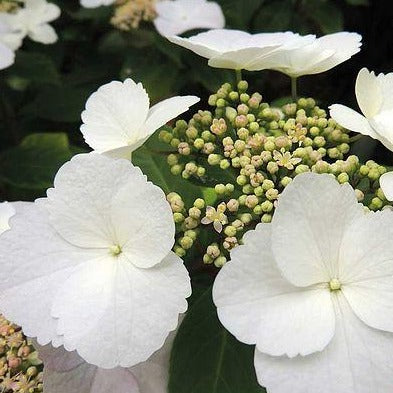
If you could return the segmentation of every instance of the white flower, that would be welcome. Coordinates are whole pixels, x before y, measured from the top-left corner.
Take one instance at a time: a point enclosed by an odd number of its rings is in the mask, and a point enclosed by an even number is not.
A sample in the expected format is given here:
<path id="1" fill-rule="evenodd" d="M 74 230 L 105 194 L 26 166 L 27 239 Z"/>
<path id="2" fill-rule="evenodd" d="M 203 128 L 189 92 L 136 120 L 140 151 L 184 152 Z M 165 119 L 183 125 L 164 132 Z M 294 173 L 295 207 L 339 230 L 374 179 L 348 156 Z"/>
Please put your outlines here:
<path id="1" fill-rule="evenodd" d="M 15 57 L 15 55 L 13 51 L 8 47 L 2 43 L 0 41 L 0 70 L 4 69 L 10 66 L 14 63 Z"/>
<path id="2" fill-rule="evenodd" d="M 361 41 L 361 37 L 358 33 L 340 32 L 313 39 L 308 41 L 304 40 L 304 45 L 294 45 L 281 48 L 274 53 L 268 58 L 255 63 L 252 67 L 246 68 L 251 71 L 256 71 L 264 69 L 269 69 L 279 71 L 286 74 L 291 77 L 296 78 L 305 75 L 315 74 L 324 72 L 338 65 L 347 60 L 360 51 Z"/>
<path id="3" fill-rule="evenodd" d="M 342 126 L 348 129 L 371 137 L 380 141 L 389 149 L 393 151 L 393 135 L 392 131 L 393 117 L 393 72 L 386 75 L 381 73 L 377 77 L 373 72 L 369 72 L 366 68 L 362 68 L 358 74 L 355 87 L 355 91 L 358 104 L 363 115 L 345 106 L 338 104 L 330 105 L 330 116 Z"/>
<path id="4" fill-rule="evenodd" d="M 188 49 L 203 57 L 209 59 L 209 65 L 218 68 L 239 69 L 253 69 L 261 64 L 279 48 L 284 47 L 297 47 L 313 40 L 313 36 L 300 37 L 300 36 L 291 32 L 279 33 L 262 33 L 253 35 L 243 31 L 224 29 L 217 29 L 195 35 L 189 38 L 184 38 L 176 36 L 166 37 L 172 42 Z"/>
<path id="5" fill-rule="evenodd" d="M 349 185 L 340 185 L 332 176 L 309 173 L 297 176 L 282 194 L 271 224 L 261 224 L 244 236 L 244 244 L 231 251 L 231 260 L 220 271 L 214 285 L 213 294 L 219 317 L 224 326 L 242 342 L 255 345 L 255 367 L 260 384 L 267 387 L 268 393 L 332 393 L 389 393 L 393 391 L 393 319 L 393 212 L 364 213 L 362 205 L 358 204 L 354 191 Z"/>
<path id="6" fill-rule="evenodd" d="M 129 367 L 147 359 L 152 353 L 162 346 L 169 332 L 176 328 L 179 314 L 186 310 L 191 289 L 188 273 L 180 258 L 170 251 L 173 245 L 175 229 L 170 208 L 161 189 L 148 182 L 143 174 L 127 160 L 116 160 L 94 153 L 76 156 L 59 170 L 54 181 L 54 188 L 48 190 L 46 198 L 37 200 L 33 205 L 21 208 L 12 220 L 12 229 L 0 236 L 0 308 L 6 317 L 21 326 L 28 337 L 37 337 L 38 344 L 45 345 L 52 341 L 55 347 L 63 344 L 67 351 L 76 350 L 86 361 L 104 368 Z"/>
<path id="7" fill-rule="evenodd" d="M 49 3 L 45 0 L 24 0 L 24 7 L 19 9 L 16 13 L 8 16 L 8 20 L 16 36 L 20 35 L 23 38 L 27 36 L 34 41 L 44 44 L 51 44 L 57 41 L 58 37 L 53 27 L 48 24 L 59 17 L 61 12 L 59 7 L 53 3 Z"/>
<path id="8" fill-rule="evenodd" d="M 9 221 L 12 216 L 14 216 L 15 212 L 15 208 L 14 208 L 13 204 L 7 202 L 4 202 L 0 203 L 0 235 L 4 232 L 10 228 L 9 225 Z"/>
<path id="9" fill-rule="evenodd" d="M 210 29 L 221 28 L 225 27 L 225 17 L 219 4 L 213 1 L 201 0 L 165 0 L 157 2 L 156 7 L 157 17 L 154 21 L 154 25 L 159 33 L 164 36 L 178 35 L 190 30 L 206 28 Z"/>
<path id="10" fill-rule="evenodd" d="M 43 382 L 46 393 L 67 393 L 71 392 L 86 393 L 105 393 L 109 392 L 122 393 L 166 393 L 169 376 L 169 362 L 172 346 L 176 331 L 172 331 L 169 335 L 165 342 L 164 346 L 157 351 L 146 361 L 138 364 L 130 368 L 101 369 L 96 366 L 87 363 L 75 352 L 68 352 L 62 347 L 56 349 L 49 345 L 42 347 L 34 343 L 40 358 L 44 363 L 44 375 Z"/>
<path id="11" fill-rule="evenodd" d="M 167 99 L 155 105 L 149 109 L 149 97 L 141 83 L 136 84 L 132 79 L 127 79 L 123 82 L 113 81 L 102 86 L 87 99 L 85 111 L 82 112 L 82 122 L 81 131 L 88 145 L 99 153 L 106 153 L 115 157 L 130 157 L 131 153 L 139 147 L 159 128 L 178 115 L 188 110 L 190 106 L 198 102 L 200 98 L 193 96 L 178 96 Z"/>
<path id="12" fill-rule="evenodd" d="M 18 28 L 17 23 L 17 17 L 15 14 L 5 13 L 0 13 L 0 42 L 9 48 L 10 50 L 15 51 L 21 46 L 24 37 L 24 33 Z"/>
<path id="13" fill-rule="evenodd" d="M 107 6 L 112 4 L 117 0 L 80 0 L 80 3 L 83 7 L 88 8 L 94 8 L 102 6 Z"/>

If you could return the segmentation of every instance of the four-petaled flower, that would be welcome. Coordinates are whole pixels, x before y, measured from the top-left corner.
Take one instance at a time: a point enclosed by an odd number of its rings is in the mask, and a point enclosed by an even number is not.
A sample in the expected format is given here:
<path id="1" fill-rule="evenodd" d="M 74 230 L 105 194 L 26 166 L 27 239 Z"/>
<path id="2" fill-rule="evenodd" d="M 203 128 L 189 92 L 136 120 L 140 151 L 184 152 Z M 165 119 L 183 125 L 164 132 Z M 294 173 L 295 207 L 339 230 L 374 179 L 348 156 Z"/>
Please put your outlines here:
<path id="1" fill-rule="evenodd" d="M 293 392 L 344 393 L 372 392 L 389 393 L 393 391 L 393 241 L 393 213 L 389 211 L 365 213 L 363 206 L 358 204 L 354 190 L 348 184 L 340 185 L 331 175 L 307 173 L 297 176 L 282 194 L 271 224 L 261 224 L 244 236 L 244 244 L 231 251 L 231 261 L 224 265 L 215 281 L 213 295 L 220 319 L 224 326 L 242 342 L 255 345 L 255 367 L 259 382 L 271 393 Z"/>
<path id="2" fill-rule="evenodd" d="M 149 182 L 139 169 L 126 160 L 109 158 L 96 153 L 78 155 L 59 169 L 54 181 L 54 188 L 48 189 L 47 196 L 31 204 L 22 204 L 11 221 L 11 229 L 0 235 L 0 309 L 8 319 L 21 326 L 26 336 L 37 337 L 38 344 L 45 345 L 52 342 L 55 347 L 62 345 L 69 351 L 77 350 L 80 356 L 88 362 L 104 368 L 129 367 L 146 360 L 151 354 L 162 346 L 169 333 L 177 327 L 179 314 L 187 309 L 187 298 L 191 291 L 189 275 L 180 258 L 171 251 L 174 241 L 175 228 L 170 207 L 162 190 Z"/>
<path id="3" fill-rule="evenodd" d="M 130 158 L 132 152 L 142 145 L 155 131 L 199 101 L 197 96 L 178 96 L 167 99 L 149 108 L 149 97 L 141 83 L 136 84 L 132 79 L 127 79 L 123 82 L 113 81 L 102 86 L 88 98 L 85 109 L 82 113 L 82 122 L 81 131 L 88 145 L 96 151 L 118 158 Z"/>
<path id="4" fill-rule="evenodd" d="M 285 150 L 286 149 L 282 147 L 280 151 L 274 150 L 273 155 L 274 160 L 276 161 L 278 165 L 286 168 L 290 170 L 294 169 L 294 165 L 296 165 L 301 162 L 301 158 L 295 157 L 294 158 L 290 152 Z"/>
<path id="5" fill-rule="evenodd" d="M 206 209 L 206 213 L 205 217 L 202 218 L 201 223 L 207 225 L 213 223 L 213 226 L 215 230 L 219 233 L 221 233 L 224 224 L 225 226 L 228 222 L 227 216 L 224 213 L 226 209 L 226 203 L 222 203 L 218 205 L 217 210 L 213 207 L 211 206 L 207 206 Z"/>

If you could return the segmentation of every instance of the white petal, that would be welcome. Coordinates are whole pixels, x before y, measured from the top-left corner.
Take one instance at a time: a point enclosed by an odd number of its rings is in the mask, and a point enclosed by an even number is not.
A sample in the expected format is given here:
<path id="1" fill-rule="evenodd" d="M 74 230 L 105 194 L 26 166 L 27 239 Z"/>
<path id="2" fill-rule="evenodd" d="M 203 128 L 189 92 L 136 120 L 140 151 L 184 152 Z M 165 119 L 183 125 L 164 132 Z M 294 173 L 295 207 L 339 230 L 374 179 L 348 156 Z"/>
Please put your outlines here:
<path id="1" fill-rule="evenodd" d="M 136 379 L 130 371 L 126 369 L 118 367 L 110 370 L 100 369 L 93 365 L 86 363 L 77 353 L 65 351 L 63 347 L 56 349 L 49 346 L 38 347 L 39 355 L 44 363 L 44 377 L 43 382 L 46 393 L 68 393 L 72 392 L 85 393 L 106 393 L 110 392 L 123 393 L 140 393 Z"/>
<path id="2" fill-rule="evenodd" d="M 0 70 L 4 69 L 10 66 L 14 63 L 15 57 L 15 55 L 13 51 L 6 46 L 4 44 L 0 43 Z"/>
<path id="3" fill-rule="evenodd" d="M 334 67 L 351 58 L 352 56 L 360 51 L 361 42 L 362 36 L 356 33 L 342 32 L 338 32 L 321 37 L 317 39 L 317 43 L 320 47 L 320 50 L 329 50 L 334 51 L 334 55 L 320 62 L 313 67 L 312 74 L 324 72 Z"/>
<path id="4" fill-rule="evenodd" d="M 170 207 L 165 198 L 165 195 L 160 188 L 146 182 L 144 178 L 140 175 L 137 179 L 124 185 L 118 192 L 114 198 L 111 205 L 111 220 L 116 223 L 116 238 L 122 249 L 122 256 L 131 263 L 141 268 L 149 268 L 161 262 L 166 256 L 172 247 L 174 242 L 175 226 L 173 220 L 173 215 Z"/>
<path id="5" fill-rule="evenodd" d="M 357 112 L 343 105 L 338 104 L 334 104 L 329 107 L 330 111 L 330 116 L 341 126 L 349 130 L 357 132 L 371 137 L 375 139 L 379 139 L 377 134 L 370 125 L 368 120 L 363 116 Z"/>
<path id="6" fill-rule="evenodd" d="M 253 47 L 230 51 L 212 58 L 210 59 L 208 64 L 213 67 L 221 68 L 225 68 L 238 70 L 243 69 L 250 70 L 254 70 L 255 65 L 256 63 L 261 64 L 262 60 L 281 45 L 272 45 L 264 47 Z"/>
<path id="7" fill-rule="evenodd" d="M 158 129 L 169 121 L 181 114 L 185 112 L 193 105 L 200 101 L 200 98 L 195 96 L 176 96 L 162 101 L 150 108 L 144 128 L 143 136 L 147 137 L 154 133 Z"/>
<path id="8" fill-rule="evenodd" d="M 68 241 L 80 247 L 90 247 L 107 248 L 114 245 L 121 245 L 117 241 L 115 228 L 118 222 L 113 222 L 111 215 L 111 207 L 113 199 L 123 185 L 134 184 L 137 189 L 148 185 L 145 177 L 138 168 L 134 167 L 128 160 L 114 160 L 95 153 L 78 155 L 61 167 L 54 180 L 54 188 L 48 190 L 48 196 L 47 207 L 51 215 L 51 219 L 56 230 Z"/>
<path id="9" fill-rule="evenodd" d="M 381 112 L 373 118 L 369 120 L 370 124 L 376 132 L 376 139 L 383 143 L 385 147 L 392 151 L 393 151 L 393 130 L 392 126 L 393 116 L 393 110 L 387 110 L 382 112 Z"/>
<path id="10" fill-rule="evenodd" d="M 187 309 L 187 302 L 185 298 L 189 296 L 191 291 L 189 276 L 180 258 L 171 252 L 162 263 L 150 269 L 139 269 L 120 257 L 116 262 L 103 260 L 95 264 L 87 264 L 66 281 L 54 300 L 52 315 L 59 318 L 58 332 L 64 335 L 64 345 L 67 350 L 76 350 L 88 362 L 104 368 L 110 368 L 118 366 L 129 367 L 145 360 L 163 344 L 170 331 L 176 328 L 178 321 L 178 315 Z"/>
<path id="11" fill-rule="evenodd" d="M 377 76 L 377 80 L 381 89 L 383 97 L 383 103 L 382 101 L 381 111 L 393 110 L 393 98 L 391 93 L 393 89 L 393 73 L 383 74 L 382 73 Z"/>
<path id="12" fill-rule="evenodd" d="M 330 341 L 334 333 L 335 318 L 330 293 L 327 289 L 300 289 L 290 284 L 280 274 L 271 251 L 271 236 L 269 224 L 260 224 L 255 231 L 249 231 L 244 240 L 245 244 L 234 249 L 231 253 L 231 260 L 220 271 L 215 281 L 213 289 L 213 298 L 217 308 L 219 318 L 223 325 L 239 340 L 247 344 L 255 344 L 259 350 L 276 356 L 286 354 L 291 357 L 301 354 L 306 355 L 323 349 Z"/>
<path id="13" fill-rule="evenodd" d="M 81 127 L 81 131 L 85 139 L 87 144 L 95 150 L 102 153 L 106 151 L 133 144 L 142 138 L 140 134 L 147 117 L 149 108 L 149 98 L 141 83 L 137 84 L 129 78 L 122 82 L 114 81 L 102 86 L 90 96 L 86 103 L 86 109 L 82 113 L 82 120 L 84 124 Z"/>
<path id="14" fill-rule="evenodd" d="M 44 44 L 50 44 L 55 43 L 58 39 L 56 32 L 53 27 L 48 24 L 44 24 L 36 26 L 34 28 L 30 29 L 29 33 L 29 37 L 34 41 Z"/>
<path id="15" fill-rule="evenodd" d="M 384 174 L 380 177 L 379 183 L 385 196 L 389 201 L 393 201 L 393 172 L 389 172 Z"/>
<path id="16" fill-rule="evenodd" d="M 148 360 L 130 368 L 130 370 L 137 380 L 139 388 L 141 393 L 167 393 L 168 389 L 169 372 L 170 356 L 174 339 L 178 330 L 175 330 L 170 333 L 165 342 L 164 346 L 154 353 Z M 180 321 L 182 320 L 182 316 L 179 317 Z"/>
<path id="17" fill-rule="evenodd" d="M 370 118 L 376 115 L 380 110 L 382 105 L 383 99 L 382 91 L 378 82 L 377 78 L 373 72 L 369 72 L 366 68 L 362 68 L 359 72 L 356 80 L 355 89 L 356 96 L 358 104 L 362 112 L 366 118 Z"/>
<path id="18" fill-rule="evenodd" d="M 363 322 L 375 328 L 393 332 L 393 241 L 393 212 L 386 210 L 380 212 L 370 213 L 355 221 L 347 230 L 342 240 L 340 252 L 340 267 L 339 276 L 342 283 L 342 290 L 354 311 Z"/>
<path id="19" fill-rule="evenodd" d="M 50 315 L 50 306 L 59 284 L 66 280 L 80 260 L 82 252 L 61 239 L 54 231 L 48 221 L 48 215 L 44 207 L 36 204 L 23 204 L 17 207 L 17 213 L 11 220 L 11 230 L 4 232 L 0 238 L 0 263 L 2 267 L 0 271 L 0 309 L 8 318 L 22 327 L 26 335 L 38 338 L 39 343 L 46 344 L 53 339 L 56 344 L 60 342 L 55 330 L 56 322 Z M 88 259 L 94 257 L 94 252 L 87 250 L 83 252 L 83 259 Z"/>
<path id="20" fill-rule="evenodd" d="M 251 37 L 251 35 L 245 32 L 237 30 L 222 29 L 218 29 L 198 34 L 189 38 L 183 38 L 174 36 L 172 37 L 167 37 L 168 40 L 176 44 L 184 47 L 192 51 L 201 56 L 209 59 L 213 57 L 224 53 L 228 51 L 244 48 L 247 44 Z"/>
<path id="21" fill-rule="evenodd" d="M 116 0 L 80 0 L 80 3 L 83 7 L 88 8 L 95 8 L 101 6 L 105 6 L 113 4 Z"/>
<path id="22" fill-rule="evenodd" d="M 176 0 L 174 1 L 164 0 L 156 3 L 156 11 L 158 15 L 154 22 L 154 24 L 159 33 L 164 36 L 178 35 L 190 30 L 206 28 L 212 29 L 223 28 L 225 24 L 225 19 L 220 6 L 216 2 L 203 0 Z"/>
<path id="23" fill-rule="evenodd" d="M 393 389 L 393 335 L 370 328 L 359 320 L 352 311 L 341 295 L 338 311 L 338 317 L 335 337 L 324 351 L 304 357 L 300 356 L 292 359 L 284 357 L 272 357 L 255 350 L 255 366 L 259 382 L 270 393 L 368 393 L 372 392 L 379 393 L 391 393 Z"/>
<path id="24" fill-rule="evenodd" d="M 10 218 L 15 215 L 15 209 L 11 203 L 6 202 L 2 202 L 1 204 L 0 202 L 0 235 L 4 232 L 10 228 L 9 223 Z"/>
<path id="25" fill-rule="evenodd" d="M 338 277 L 338 260 L 341 241 L 343 236 L 347 229 L 356 218 L 363 215 L 363 208 L 357 201 L 354 191 L 348 184 L 340 185 L 332 175 L 308 173 L 297 176 L 294 180 L 284 191 L 280 197 L 279 202 L 272 221 L 273 234 L 272 247 L 274 256 L 284 276 L 296 286 L 306 286 L 323 282 L 328 282 L 332 279 Z"/>

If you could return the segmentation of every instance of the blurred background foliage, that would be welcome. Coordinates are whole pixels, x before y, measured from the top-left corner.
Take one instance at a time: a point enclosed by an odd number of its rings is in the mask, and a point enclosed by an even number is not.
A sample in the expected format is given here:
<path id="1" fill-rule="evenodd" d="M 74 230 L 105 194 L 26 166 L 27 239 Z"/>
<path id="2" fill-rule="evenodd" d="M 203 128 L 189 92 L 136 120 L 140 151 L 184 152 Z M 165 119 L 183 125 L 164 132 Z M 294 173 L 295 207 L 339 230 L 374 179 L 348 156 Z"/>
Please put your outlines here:
<path id="1" fill-rule="evenodd" d="M 172 44 L 158 34 L 151 23 L 144 23 L 128 32 L 118 30 L 109 23 L 113 13 L 112 7 L 89 9 L 80 8 L 78 0 L 55 0 L 62 10 L 62 16 L 53 23 L 60 39 L 55 45 L 43 45 L 27 40 L 17 53 L 16 64 L 0 73 L 0 200 L 32 199 L 44 195 L 60 165 L 74 154 L 88 149 L 79 131 L 81 114 L 87 97 L 101 85 L 115 79 L 131 78 L 143 82 L 153 102 L 178 94 L 195 94 L 202 98 L 200 108 L 206 107 L 207 96 L 225 81 L 234 82 L 234 72 L 209 68 L 205 59 Z M 343 30 L 360 32 L 363 37 L 362 51 L 347 62 L 323 74 L 303 77 L 300 81 L 300 95 L 315 97 L 323 108 L 337 102 L 355 107 L 354 82 L 359 69 L 365 66 L 377 72 L 393 71 L 393 40 L 391 36 L 393 25 L 393 8 L 390 0 L 218 0 L 225 14 L 228 28 L 240 29 L 252 32 L 269 32 L 290 30 L 303 34 L 311 33 L 321 35 Z M 289 81 L 287 77 L 273 71 L 244 74 L 255 91 L 260 91 L 266 101 L 281 99 L 289 95 Z M 366 138 L 358 153 L 370 158 L 377 153 L 380 162 L 392 165 L 393 159 L 384 149 Z M 143 154 L 150 154 L 145 147 Z M 149 163 L 155 159 L 145 158 Z"/>

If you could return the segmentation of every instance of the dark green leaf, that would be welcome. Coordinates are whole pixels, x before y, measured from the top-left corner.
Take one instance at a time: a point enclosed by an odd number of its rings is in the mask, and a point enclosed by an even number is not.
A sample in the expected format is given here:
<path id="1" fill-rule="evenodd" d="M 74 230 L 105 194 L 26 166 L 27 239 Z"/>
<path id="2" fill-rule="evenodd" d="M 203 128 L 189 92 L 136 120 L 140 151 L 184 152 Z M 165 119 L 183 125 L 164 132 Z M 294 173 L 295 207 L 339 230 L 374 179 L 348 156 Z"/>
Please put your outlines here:
<path id="1" fill-rule="evenodd" d="M 51 186 L 55 175 L 60 166 L 72 157 L 67 135 L 64 133 L 38 133 L 27 136 L 19 146 L 3 151 L 0 155 L 0 179 L 6 183 L 22 188 L 29 189 L 43 189 Z"/>
<path id="2" fill-rule="evenodd" d="M 341 11 L 334 3 L 330 2 L 323 2 L 319 1 L 315 3 L 309 3 L 311 4 L 305 8 L 310 18 L 319 26 L 323 34 L 328 34 L 336 32 L 343 30 L 343 16 Z"/>
<path id="3" fill-rule="evenodd" d="M 217 317 L 216 310 L 212 300 L 211 289 L 209 289 L 193 303 L 181 325 L 175 339 L 171 355 L 169 393 L 261 393 L 266 391 L 257 384 L 253 363 L 254 347 L 245 345 L 239 342 L 223 328 Z"/>

